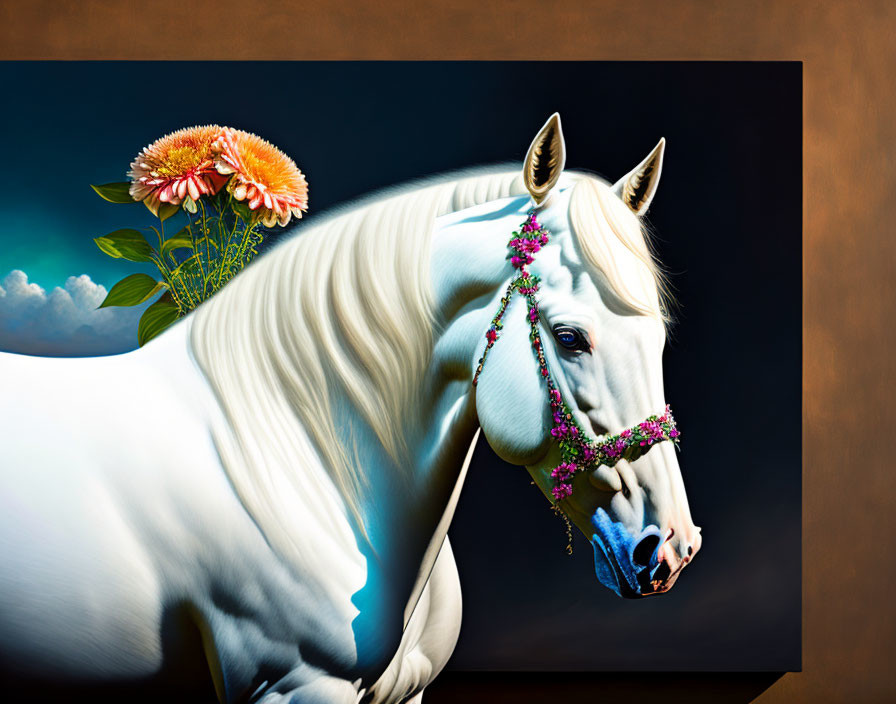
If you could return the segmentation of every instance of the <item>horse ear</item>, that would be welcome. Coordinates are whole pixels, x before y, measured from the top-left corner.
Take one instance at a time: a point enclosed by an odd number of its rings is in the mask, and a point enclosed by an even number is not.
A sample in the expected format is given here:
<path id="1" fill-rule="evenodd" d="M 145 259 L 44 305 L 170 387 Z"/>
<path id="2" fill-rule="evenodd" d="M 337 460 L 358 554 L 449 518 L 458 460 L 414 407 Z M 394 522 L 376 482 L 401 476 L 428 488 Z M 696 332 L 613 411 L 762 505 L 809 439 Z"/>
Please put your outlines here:
<path id="1" fill-rule="evenodd" d="M 642 215 L 646 212 L 655 194 L 661 174 L 665 144 L 665 139 L 661 138 L 659 142 L 647 157 L 634 169 L 618 181 L 613 187 L 614 192 L 624 201 L 635 214 Z"/>
<path id="2" fill-rule="evenodd" d="M 554 112 L 549 118 L 531 144 L 525 159 L 523 176 L 526 187 L 536 205 L 540 205 L 558 181 L 564 167 L 566 158 L 566 152 L 559 114 Z"/>

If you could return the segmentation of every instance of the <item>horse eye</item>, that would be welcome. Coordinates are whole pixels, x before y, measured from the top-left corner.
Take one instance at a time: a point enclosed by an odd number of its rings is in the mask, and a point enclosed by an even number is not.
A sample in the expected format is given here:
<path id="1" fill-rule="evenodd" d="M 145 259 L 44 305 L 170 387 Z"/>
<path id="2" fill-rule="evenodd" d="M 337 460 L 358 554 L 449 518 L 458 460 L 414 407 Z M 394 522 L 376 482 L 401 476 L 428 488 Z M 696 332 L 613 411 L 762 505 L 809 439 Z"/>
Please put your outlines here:
<path id="1" fill-rule="evenodd" d="M 553 333 L 557 341 L 564 347 L 571 350 L 590 351 L 590 346 L 585 335 L 575 328 L 568 326 L 559 324 L 552 327 Z"/>

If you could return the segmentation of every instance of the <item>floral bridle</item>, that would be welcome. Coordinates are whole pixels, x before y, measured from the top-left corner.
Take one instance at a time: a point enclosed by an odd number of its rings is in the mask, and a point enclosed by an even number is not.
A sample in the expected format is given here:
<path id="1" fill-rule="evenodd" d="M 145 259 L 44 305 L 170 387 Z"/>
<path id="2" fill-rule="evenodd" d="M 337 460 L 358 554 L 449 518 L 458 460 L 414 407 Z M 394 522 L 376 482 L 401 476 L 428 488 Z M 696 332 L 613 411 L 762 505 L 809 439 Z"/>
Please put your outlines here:
<path id="1" fill-rule="evenodd" d="M 528 309 L 527 315 L 530 326 L 530 341 L 538 360 L 541 375 L 547 386 L 553 421 L 551 436 L 558 442 L 562 462 L 550 472 L 555 484 L 551 490 L 556 503 L 572 495 L 572 482 L 575 474 L 595 469 L 601 465 L 612 467 L 622 460 L 634 461 L 650 450 L 656 444 L 667 439 L 678 445 L 680 435 L 668 404 L 661 415 L 652 415 L 636 425 L 598 442 L 591 440 L 577 422 L 553 380 L 546 362 L 538 324 L 539 316 L 537 293 L 539 289 L 539 277 L 529 273 L 527 266 L 534 261 L 534 255 L 549 242 L 549 231 L 537 222 L 535 210 L 530 210 L 519 232 L 513 232 L 508 246 L 512 253 L 510 259 L 512 265 L 518 272 L 501 299 L 499 308 L 486 334 L 486 348 L 479 360 L 472 384 L 476 387 L 489 351 L 500 336 L 503 325 L 502 319 L 514 291 L 525 297 Z"/>

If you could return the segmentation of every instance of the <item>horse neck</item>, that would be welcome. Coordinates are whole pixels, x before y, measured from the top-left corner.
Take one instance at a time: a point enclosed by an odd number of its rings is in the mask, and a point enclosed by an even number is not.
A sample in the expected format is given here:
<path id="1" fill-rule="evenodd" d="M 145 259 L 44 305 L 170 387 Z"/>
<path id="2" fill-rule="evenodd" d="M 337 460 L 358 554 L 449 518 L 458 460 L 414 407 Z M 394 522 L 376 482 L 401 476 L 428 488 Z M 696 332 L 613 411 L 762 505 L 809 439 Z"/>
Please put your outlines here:
<path id="1" fill-rule="evenodd" d="M 397 581 L 409 585 L 429 572 L 444 538 L 463 478 L 464 461 L 477 428 L 471 385 L 474 360 L 502 286 L 511 274 L 505 255 L 507 238 L 525 217 L 526 198 L 501 201 L 506 211 L 494 216 L 494 203 L 439 218 L 429 246 L 431 295 L 436 325 L 431 353 L 421 378 L 412 380 L 420 390 L 410 408 L 402 408 L 407 457 L 397 458 L 384 447 L 343 384 L 334 382 L 322 387 L 309 374 L 294 374 L 287 366 L 302 367 L 308 337 L 298 328 L 283 325 L 296 306 L 325 310 L 336 303 L 318 295 L 309 301 L 292 282 L 305 280 L 317 270 L 331 270 L 319 251 L 315 257 L 306 256 L 311 249 L 349 247 L 340 239 L 305 235 L 268 254 L 196 312 L 191 338 L 194 355 L 220 397 L 226 396 L 228 423 L 216 436 L 229 477 L 267 537 L 286 554 L 296 553 L 298 564 L 312 560 L 290 536 L 305 534 L 301 517 L 314 515 L 314 487 L 326 481 L 320 446 L 289 408 L 297 396 L 283 393 L 283 379 L 289 379 L 290 388 L 326 407 L 338 437 L 363 483 L 357 544 L 368 557 L 368 568 L 378 562 Z M 264 460 L 247 469 L 240 446 L 247 446 Z M 288 452 L 298 444 L 309 447 L 300 460 L 287 461 Z M 256 344 L 262 334 L 277 341 L 280 353 L 274 358 L 270 345 Z M 356 297 L 369 294 L 330 285 L 330 296 L 349 292 Z M 379 271 L 389 285 L 406 264 L 400 264 L 394 273 Z M 268 379 L 262 385 L 245 370 L 257 370 Z M 326 338 L 337 343 L 342 337 L 336 328 Z M 284 488 L 275 492 L 264 491 L 271 481 Z M 292 485 L 309 483 L 308 488 L 292 491 Z M 271 474 L 289 476 L 291 481 L 280 481 Z M 278 428 L 278 433 L 263 434 L 269 428 Z M 333 372 L 322 368 L 321 379 Z"/>
<path id="2" fill-rule="evenodd" d="M 511 275 L 506 256 L 506 244 L 510 233 L 524 217 L 529 204 L 528 199 L 519 197 L 500 201 L 500 210 L 496 213 L 494 202 L 438 218 L 433 237 L 431 251 L 431 280 L 437 326 L 432 356 L 424 388 L 425 408 L 420 408 L 420 417 L 426 419 L 418 449 L 421 459 L 418 473 L 424 477 L 432 477 L 444 499 L 445 487 L 464 480 L 460 473 L 464 455 L 478 427 L 472 383 L 477 358 L 484 345 L 484 335 Z"/>
<path id="3" fill-rule="evenodd" d="M 484 344 L 484 336 L 513 272 L 508 261 L 507 242 L 524 219 L 531 204 L 528 197 L 513 197 L 444 216 L 438 219 L 432 245 L 432 286 L 440 332 L 435 348 L 435 367 L 451 369 L 453 376 L 471 387 L 475 362 Z"/>
<path id="4" fill-rule="evenodd" d="M 506 243 L 510 233 L 521 221 L 528 207 L 528 197 L 504 200 L 505 212 L 495 216 L 493 203 L 438 218 L 433 235 L 431 253 L 431 275 L 434 310 L 437 322 L 433 351 L 421 394 L 422 406 L 416 411 L 419 423 L 415 433 L 417 441 L 414 447 L 416 496 L 411 514 L 399 520 L 406 530 L 409 517 L 417 534 L 429 537 L 421 558 L 414 550 L 409 555 L 411 564 L 420 566 L 403 614 L 407 622 L 441 548 L 454 512 L 479 433 L 472 384 L 475 360 L 484 342 L 484 333 L 511 274 L 506 259 Z"/>

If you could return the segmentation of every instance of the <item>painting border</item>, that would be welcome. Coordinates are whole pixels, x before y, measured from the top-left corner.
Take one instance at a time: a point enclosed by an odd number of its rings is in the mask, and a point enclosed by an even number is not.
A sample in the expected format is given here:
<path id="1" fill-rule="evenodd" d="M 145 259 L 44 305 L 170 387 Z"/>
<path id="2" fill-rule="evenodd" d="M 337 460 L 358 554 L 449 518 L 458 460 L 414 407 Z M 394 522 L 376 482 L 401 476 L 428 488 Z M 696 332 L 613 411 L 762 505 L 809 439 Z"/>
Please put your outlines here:
<path id="1" fill-rule="evenodd" d="M 891 69 L 896 63 L 896 4 L 834 0 L 822 5 L 802 0 L 716 3 L 608 0 L 598 4 L 497 0 L 488 4 L 467 0 L 431 6 L 390 1 L 293 3 L 196 0 L 190 3 L 24 0 L 0 4 L 0 59 L 208 59 L 253 60 L 317 59 L 418 60 L 430 59 L 709 60 L 796 60 L 804 64 L 804 175 L 802 196 L 804 217 L 803 370 L 803 672 L 745 685 L 745 675 L 689 677 L 660 678 L 666 698 L 701 701 L 700 691 L 727 701 L 883 701 L 896 692 L 896 672 L 888 662 L 896 644 L 896 606 L 886 590 L 893 570 L 882 551 L 893 532 L 892 498 L 895 486 L 885 443 L 866 443 L 866 429 L 885 420 L 894 373 L 891 351 L 896 333 L 882 322 L 894 318 L 894 240 L 886 231 L 896 215 L 896 159 L 888 158 L 896 139 Z M 630 701 L 656 696 L 637 683 L 643 675 L 597 675 L 590 681 L 571 682 L 568 698 L 617 677 Z M 492 687 L 472 674 L 462 686 L 465 695 Z M 532 698 L 507 697 L 507 701 L 538 701 L 535 693 L 552 682 L 527 682 Z"/>

